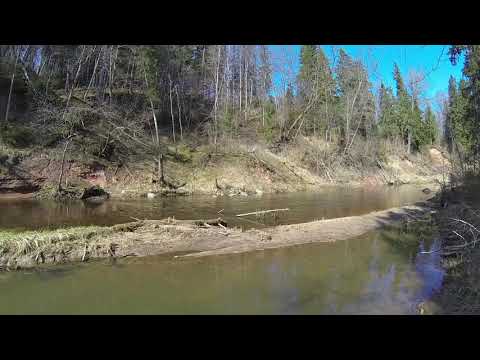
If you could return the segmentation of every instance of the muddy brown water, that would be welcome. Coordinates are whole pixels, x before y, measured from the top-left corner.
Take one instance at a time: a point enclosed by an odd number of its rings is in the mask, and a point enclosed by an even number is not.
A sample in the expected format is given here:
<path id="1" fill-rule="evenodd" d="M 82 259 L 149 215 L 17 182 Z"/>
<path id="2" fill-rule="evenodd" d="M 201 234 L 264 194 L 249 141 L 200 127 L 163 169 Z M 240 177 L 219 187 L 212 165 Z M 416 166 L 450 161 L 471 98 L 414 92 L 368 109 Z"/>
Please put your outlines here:
<path id="1" fill-rule="evenodd" d="M 53 266 L 36 270 L 0 273 L 0 314 L 416 314 L 418 303 L 427 299 L 441 286 L 443 276 L 437 252 L 425 253 L 436 249 L 438 244 L 434 237 L 420 238 L 420 245 L 406 246 L 408 234 L 392 230 L 370 232 L 361 237 L 334 243 L 319 243 L 253 252 L 192 259 L 181 259 L 168 255 Z M 354 215 L 422 200 L 427 197 L 417 188 L 379 189 L 373 193 L 362 190 L 330 189 L 329 193 L 275 195 L 256 198 L 184 198 L 130 202 L 113 201 L 103 204 L 104 208 L 85 208 L 75 204 L 68 210 L 49 203 L 16 202 L 10 206 L 0 205 L 0 226 L 33 227 L 61 224 L 106 224 L 129 221 L 128 216 L 158 218 L 174 215 L 178 218 L 214 217 L 221 208 L 226 215 L 252 211 L 257 209 L 289 207 L 290 211 L 277 220 L 283 223 L 302 222 L 320 218 Z"/>
<path id="2" fill-rule="evenodd" d="M 418 304 L 440 287 L 443 275 L 437 253 L 421 254 L 420 249 L 433 250 L 439 245 L 429 239 L 416 249 L 402 249 L 395 245 L 395 235 L 382 230 L 358 238 L 334 243 L 320 243 L 240 254 L 216 256 L 197 259 L 175 259 L 169 255 L 118 260 L 114 263 L 106 260 L 87 264 L 60 266 L 45 270 L 0 273 L 0 314 L 416 314 Z"/>
<path id="3" fill-rule="evenodd" d="M 406 185 L 398 187 L 382 187 L 374 189 L 339 187 L 328 187 L 314 193 L 266 194 L 262 196 L 232 197 L 195 196 L 128 200 L 109 200 L 101 204 L 89 204 L 79 201 L 67 203 L 59 203 L 52 201 L 26 199 L 18 200 L 0 199 L 0 228 L 17 228 L 36 229 L 41 228 L 86 225 L 110 225 L 133 221 L 133 218 L 146 219 L 162 219 L 168 217 L 174 217 L 178 219 L 201 219 L 223 217 L 230 226 L 240 226 L 244 228 L 260 227 L 281 224 L 301 223 L 316 220 L 365 214 L 370 212 L 405 205 L 431 197 L 421 192 L 422 187 Z M 239 218 L 234 215 L 238 214 L 278 208 L 289 208 L 289 211 L 278 213 L 277 218 L 270 215 L 263 217 L 248 216 Z"/>

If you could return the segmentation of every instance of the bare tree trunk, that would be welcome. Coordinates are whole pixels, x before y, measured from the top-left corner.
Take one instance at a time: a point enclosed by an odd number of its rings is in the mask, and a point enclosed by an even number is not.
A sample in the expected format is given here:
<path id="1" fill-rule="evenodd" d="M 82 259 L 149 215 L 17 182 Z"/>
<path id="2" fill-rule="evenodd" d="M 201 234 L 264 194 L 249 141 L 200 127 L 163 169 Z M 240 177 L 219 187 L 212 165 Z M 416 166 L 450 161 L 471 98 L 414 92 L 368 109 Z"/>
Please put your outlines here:
<path id="1" fill-rule="evenodd" d="M 118 55 L 119 45 L 117 45 L 115 53 L 115 56 L 113 60 L 113 67 L 111 77 L 111 86 L 114 87 L 115 75 L 116 68 L 116 64 L 118 57 Z"/>
<path id="2" fill-rule="evenodd" d="M 102 52 L 102 48 L 100 48 L 99 53 L 96 60 L 92 74 L 91 78 L 84 95 L 83 99 L 86 100 L 87 95 L 90 88 L 93 83 L 94 78 L 96 73 L 96 71 L 100 58 Z"/>
<path id="3" fill-rule="evenodd" d="M 202 57 L 202 73 L 203 77 L 202 90 L 203 95 L 205 96 L 206 92 L 205 90 L 206 88 L 205 83 L 206 85 L 206 74 L 205 63 L 205 59 L 206 45 L 203 46 Z"/>
<path id="4" fill-rule="evenodd" d="M 325 111 L 326 129 L 326 140 L 328 143 L 327 133 L 328 135 L 328 130 L 330 127 L 330 123 L 328 111 L 328 97 L 327 90 L 325 87 Z"/>
<path id="5" fill-rule="evenodd" d="M 4 123 L 7 123 L 9 114 L 10 105 L 14 82 L 17 63 L 20 51 L 18 50 L 16 55 L 15 58 L 14 68 L 12 73 L 10 85 L 9 90 L 8 100 L 7 101 L 6 112 L 5 116 Z"/>
<path id="6" fill-rule="evenodd" d="M 407 138 L 407 153 L 410 154 L 411 152 L 411 131 L 410 126 L 408 126 L 407 131 L 408 131 Z M 414 94 L 415 90 L 416 89 L 412 88 L 412 99 L 411 104 L 412 104 L 411 108 L 412 114 L 412 118 L 413 120 L 414 112 L 414 105 L 415 99 Z"/>
<path id="7" fill-rule="evenodd" d="M 253 94 L 253 82 L 251 79 L 250 84 L 250 93 L 249 102 L 250 106 L 252 104 Z"/>
<path id="8" fill-rule="evenodd" d="M 150 97 L 149 100 L 153 117 L 156 134 L 156 140 L 157 144 L 155 145 L 159 146 L 159 135 L 157 118 L 156 117 L 153 102 Z M 148 83 L 146 71 L 145 67 L 144 66 L 144 71 L 145 83 L 148 90 Z"/>
<path id="9" fill-rule="evenodd" d="M 218 85 L 219 77 L 220 57 L 220 52 L 221 48 L 219 44 L 218 46 L 217 57 L 216 69 L 215 84 L 215 92 L 214 113 L 214 128 L 215 126 L 214 142 L 215 146 L 217 144 L 218 128 L 217 110 L 218 102 Z"/>
<path id="10" fill-rule="evenodd" d="M 179 125 L 180 129 L 180 137 L 182 141 L 183 139 L 183 130 L 181 116 L 181 110 L 179 94 L 178 90 L 178 86 L 176 86 L 175 89 L 177 97 L 178 116 Z"/>
<path id="11" fill-rule="evenodd" d="M 299 120 L 301 120 L 304 116 L 315 103 L 318 98 L 318 96 L 315 96 L 315 98 L 312 97 L 302 113 L 299 115 L 288 129 L 286 135 L 287 137 L 290 136 L 290 133 L 295 126 Z M 303 119 L 301 123 L 302 125 L 303 123 Z M 299 129 L 301 126 L 300 124 Z M 298 129 L 297 132 L 298 134 Z"/>
<path id="12" fill-rule="evenodd" d="M 73 135 L 71 135 L 67 137 L 65 144 L 64 151 L 63 149 L 62 162 L 61 169 L 58 184 L 57 191 L 60 192 L 62 188 L 62 185 L 61 187 L 64 171 L 64 166 L 66 154 L 67 150 L 71 140 L 73 137 Z"/>
<path id="13" fill-rule="evenodd" d="M 248 60 L 246 57 L 245 65 L 245 69 L 244 74 L 245 78 L 244 82 L 245 94 L 244 112 L 245 120 L 245 124 L 247 120 L 248 96 Z"/>
<path id="14" fill-rule="evenodd" d="M 81 54 L 79 60 L 78 68 L 71 87 L 69 93 L 66 104 L 65 109 L 62 115 L 62 121 L 63 121 L 69 106 L 70 100 L 76 85 L 76 82 L 80 72 L 83 58 L 83 56 L 86 46 L 83 46 Z"/>
<path id="15" fill-rule="evenodd" d="M 109 54 L 109 59 L 108 78 L 108 88 L 110 104 L 111 104 L 112 98 L 112 71 L 113 61 L 112 57 L 113 53 L 113 45 L 110 49 Z"/>
<path id="16" fill-rule="evenodd" d="M 42 60 L 42 63 L 38 71 L 38 76 L 41 76 L 43 73 L 44 69 L 48 68 L 48 66 L 50 63 L 52 57 L 51 53 L 45 61 Z"/>
<path id="17" fill-rule="evenodd" d="M 159 158 L 158 159 L 158 176 L 159 180 L 162 185 L 165 183 L 164 174 L 164 165 L 163 167 L 164 161 L 163 154 L 160 154 Z"/>
<path id="18" fill-rule="evenodd" d="M 407 140 L 407 153 L 410 154 L 411 152 L 411 133 L 410 129 L 406 130 L 408 131 Z"/>
<path id="19" fill-rule="evenodd" d="M 262 125 L 264 129 L 265 127 L 265 108 L 263 102 L 262 104 Z"/>
<path id="20" fill-rule="evenodd" d="M 169 92 L 170 104 L 170 108 L 172 123 L 172 132 L 173 140 L 174 144 L 176 142 L 175 137 L 175 127 L 173 110 L 172 91 L 172 81 L 173 80 L 169 79 Z"/>
<path id="21" fill-rule="evenodd" d="M 224 81 L 226 88 L 226 94 L 224 104 L 224 113 L 226 114 L 228 110 L 230 103 L 230 80 L 229 76 L 230 72 L 229 58 L 230 54 L 230 45 L 227 45 L 226 47 L 225 60 Z"/>
<path id="22" fill-rule="evenodd" d="M 362 78 L 359 82 L 358 87 L 353 99 L 350 109 L 348 109 L 348 102 L 347 102 L 346 131 L 345 138 L 346 136 L 346 143 L 345 141 L 346 147 L 344 152 L 344 156 L 349 143 L 350 143 L 350 119 L 352 116 L 354 107 L 363 81 L 363 79 Z"/>
<path id="23" fill-rule="evenodd" d="M 242 109 L 242 84 L 243 80 L 242 73 L 243 66 L 242 61 L 242 54 L 240 51 L 240 55 L 239 78 L 239 110 L 241 113 Z"/>

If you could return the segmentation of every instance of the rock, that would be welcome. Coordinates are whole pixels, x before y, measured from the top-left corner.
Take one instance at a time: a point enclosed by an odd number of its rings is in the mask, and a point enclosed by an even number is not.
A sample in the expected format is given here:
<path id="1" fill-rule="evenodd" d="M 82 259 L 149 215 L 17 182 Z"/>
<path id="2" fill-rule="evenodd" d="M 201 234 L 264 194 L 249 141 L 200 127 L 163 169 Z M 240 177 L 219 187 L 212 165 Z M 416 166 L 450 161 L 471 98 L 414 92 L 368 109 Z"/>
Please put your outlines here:
<path id="1" fill-rule="evenodd" d="M 104 195 L 100 196 L 92 196 L 85 199 L 82 199 L 86 202 L 94 204 L 98 204 L 102 203 L 107 200 L 108 200 L 109 196 L 107 195 Z"/>
<path id="2" fill-rule="evenodd" d="M 99 203 L 107 200 L 111 196 L 105 190 L 98 186 L 92 186 L 92 187 L 84 189 L 80 197 L 80 199 L 94 203 Z"/>
<path id="3" fill-rule="evenodd" d="M 147 198 L 150 199 L 152 199 L 156 197 L 156 194 L 151 192 L 148 192 L 147 194 Z"/>
<path id="4" fill-rule="evenodd" d="M 426 194 L 430 194 L 431 192 L 432 191 L 428 188 L 425 188 L 421 191 Z"/>
<path id="5" fill-rule="evenodd" d="M 6 193 L 10 192 L 15 193 L 32 193 L 40 190 L 41 186 L 45 179 L 43 178 L 30 178 L 26 179 L 12 176 L 0 176 L 0 192 L 4 192 Z"/>
<path id="6" fill-rule="evenodd" d="M 256 189 L 255 193 L 260 196 L 263 195 L 263 191 L 262 191 L 258 189 Z"/>

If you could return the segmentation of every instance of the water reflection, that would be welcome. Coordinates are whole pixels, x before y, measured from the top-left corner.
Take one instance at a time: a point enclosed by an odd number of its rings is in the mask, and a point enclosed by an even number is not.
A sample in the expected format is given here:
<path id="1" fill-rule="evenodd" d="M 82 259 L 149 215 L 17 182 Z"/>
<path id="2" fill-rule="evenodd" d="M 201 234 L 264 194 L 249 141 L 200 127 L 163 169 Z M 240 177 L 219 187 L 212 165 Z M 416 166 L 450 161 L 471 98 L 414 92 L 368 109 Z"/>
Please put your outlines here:
<path id="1" fill-rule="evenodd" d="M 111 225 L 116 223 L 132 221 L 132 218 L 144 218 L 159 219 L 171 216 L 179 219 L 214 218 L 219 216 L 219 210 L 230 224 L 246 228 L 291 223 L 297 223 L 321 219 L 357 215 L 396 206 L 407 204 L 427 198 L 417 186 L 402 186 L 397 188 L 356 189 L 339 187 L 330 187 L 317 193 L 300 193 L 242 197 L 221 197 L 201 196 L 130 200 L 131 201 L 110 200 L 102 204 L 92 204 L 80 202 L 58 203 L 52 201 L 18 200 L 0 200 L 0 228 L 16 228 L 20 227 L 31 228 L 84 225 Z M 261 218 L 238 218 L 236 214 L 264 209 L 284 208 L 288 207 L 290 211 L 281 213 L 274 223 L 273 217 Z"/>
<path id="2" fill-rule="evenodd" d="M 413 314 L 417 304 L 441 286 L 443 275 L 439 265 L 438 253 L 421 254 L 422 250 L 431 251 L 438 245 L 433 241 L 425 241 L 423 245 L 416 249 L 416 256 L 411 259 L 398 251 L 387 238 L 386 232 L 381 231 L 368 234 L 359 238 L 333 243 L 313 244 L 241 254 L 236 254 L 196 259 L 174 259 L 170 256 L 161 256 L 118 260 L 116 264 L 106 261 L 55 268 L 50 271 L 41 271 L 26 275 L 19 272 L 3 273 L 0 279 L 0 313 L 67 314 Z M 398 231 L 397 236 L 404 236 Z"/>

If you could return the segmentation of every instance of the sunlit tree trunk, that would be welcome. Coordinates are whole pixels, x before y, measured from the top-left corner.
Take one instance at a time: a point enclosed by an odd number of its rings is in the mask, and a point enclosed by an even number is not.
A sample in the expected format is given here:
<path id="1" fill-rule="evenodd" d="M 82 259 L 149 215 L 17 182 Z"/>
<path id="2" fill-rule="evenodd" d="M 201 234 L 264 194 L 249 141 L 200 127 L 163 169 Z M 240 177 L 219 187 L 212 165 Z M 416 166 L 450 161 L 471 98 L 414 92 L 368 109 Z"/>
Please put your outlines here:
<path id="1" fill-rule="evenodd" d="M 13 87 L 15 78 L 15 75 L 17 64 L 20 51 L 18 50 L 16 53 L 13 71 L 12 72 L 11 80 L 9 89 L 9 93 L 7 103 L 5 117 L 4 122 L 6 123 L 8 120 L 9 113 L 11 100 L 11 96 L 13 91 Z"/>

